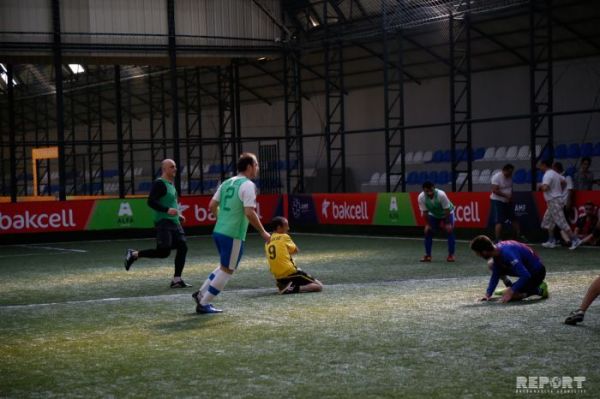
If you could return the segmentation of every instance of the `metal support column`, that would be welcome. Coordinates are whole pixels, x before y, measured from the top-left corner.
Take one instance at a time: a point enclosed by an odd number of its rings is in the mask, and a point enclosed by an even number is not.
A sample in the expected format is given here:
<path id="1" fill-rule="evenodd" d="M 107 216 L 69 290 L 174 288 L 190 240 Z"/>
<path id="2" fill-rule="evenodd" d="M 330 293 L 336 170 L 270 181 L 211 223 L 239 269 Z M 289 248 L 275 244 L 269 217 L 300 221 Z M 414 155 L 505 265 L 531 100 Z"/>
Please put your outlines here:
<path id="1" fill-rule="evenodd" d="M 530 86 L 530 136 L 531 158 L 531 189 L 535 191 L 537 183 L 537 162 L 543 158 L 554 159 L 553 125 L 553 58 L 552 45 L 553 41 L 552 18 L 552 0 L 530 0 L 529 21 L 529 64 Z M 538 144 L 541 149 L 538 154 Z"/>
<path id="2" fill-rule="evenodd" d="M 334 10 L 329 10 L 330 4 L 326 0 L 323 5 L 323 14 L 325 29 L 325 80 L 326 102 L 326 125 L 325 129 L 327 156 L 328 192 L 346 192 L 345 135 L 345 114 L 343 60 L 343 44 L 334 38 L 330 26 L 330 19 L 337 19 L 337 15 Z"/>
<path id="3" fill-rule="evenodd" d="M 283 61 L 284 63 L 283 67 L 284 99 L 286 159 L 286 185 L 287 193 L 300 193 L 304 192 L 303 139 L 302 108 L 302 100 L 301 79 L 299 61 L 300 54 L 291 50 L 284 55 Z"/>
<path id="4" fill-rule="evenodd" d="M 167 0 L 168 32 L 169 36 L 168 41 L 168 46 L 171 88 L 172 129 L 173 149 L 173 160 L 180 169 L 180 146 L 179 123 L 179 104 L 177 71 L 176 48 L 175 11 L 174 0 Z M 181 173 L 179 169 L 175 177 L 175 186 L 178 192 L 181 193 Z"/>
<path id="5" fill-rule="evenodd" d="M 234 170 L 237 158 L 235 124 L 233 67 L 230 65 L 226 67 L 218 67 L 217 71 L 218 75 L 219 120 L 219 145 L 221 168 L 221 179 L 224 180 L 229 172 Z"/>
<path id="6" fill-rule="evenodd" d="M 450 114 L 451 148 L 452 191 L 463 191 L 466 185 L 467 191 L 473 191 L 472 168 L 472 125 L 471 120 L 472 116 L 471 107 L 472 98 L 471 93 L 471 47 L 470 8 L 470 0 L 467 0 L 461 5 L 465 7 L 463 17 L 459 18 L 450 13 L 449 21 L 450 67 Z"/>
<path id="7" fill-rule="evenodd" d="M 383 37 L 384 53 L 384 72 L 385 150 L 386 172 L 386 192 L 395 192 L 400 188 L 402 192 L 406 191 L 406 165 L 404 157 L 405 151 L 405 134 L 404 99 L 403 34 L 402 29 L 395 33 L 388 32 L 384 27 Z M 391 62 L 391 54 L 396 50 L 396 63 Z"/>
<path id="8" fill-rule="evenodd" d="M 116 125 L 118 169 L 119 190 L 119 197 L 124 199 L 126 192 L 125 186 L 124 165 L 123 133 L 122 112 L 122 96 L 120 72 L 120 65 L 114 65 L 114 74 L 115 96 L 115 113 Z"/>
<path id="9" fill-rule="evenodd" d="M 76 113 L 75 106 L 75 91 L 70 91 L 65 96 L 65 110 L 68 110 L 65 120 L 65 168 L 67 172 L 65 177 L 66 185 L 65 190 L 67 194 L 74 195 L 78 195 L 78 172 L 76 154 L 76 122 L 75 117 Z"/>
<path id="10" fill-rule="evenodd" d="M 98 85 L 94 90 L 86 90 L 87 114 L 88 164 L 88 195 L 104 194 L 104 179 L 103 156 L 103 141 L 102 108 L 101 89 Z M 88 83 L 90 78 L 88 74 Z"/>
<path id="11" fill-rule="evenodd" d="M 9 142 L 10 164 L 10 190 L 11 202 L 17 202 L 17 184 L 16 167 L 17 169 L 16 160 L 16 125 L 14 92 L 13 75 L 13 65 L 8 63 L 7 68 L 8 113 L 9 127 Z"/>
<path id="12" fill-rule="evenodd" d="M 52 0 L 53 39 L 53 58 L 56 98 L 56 120 L 59 170 L 59 200 L 63 201 L 66 200 L 66 181 L 65 158 L 64 114 L 63 91 L 62 49 L 61 42 L 60 4 L 59 0 Z"/>
<path id="13" fill-rule="evenodd" d="M 0 108 L 0 196 L 7 196 L 7 181 L 6 170 L 8 169 L 10 173 L 10 167 L 6 167 L 6 161 L 10 161 L 10 157 L 6 155 L 6 145 L 4 139 L 9 137 L 8 116 L 8 107 L 4 108 Z"/>
<path id="14" fill-rule="evenodd" d="M 43 101 L 44 105 L 44 112 L 43 116 L 44 120 L 44 126 L 46 142 L 46 146 L 51 146 L 50 139 L 50 119 L 51 121 L 49 102 L 51 97 L 49 97 Z M 50 158 L 49 160 L 41 161 L 43 165 L 45 162 L 45 169 L 47 176 L 47 191 L 48 195 L 52 195 L 54 190 L 53 189 L 53 181 L 54 181 Z"/>
<path id="15" fill-rule="evenodd" d="M 196 67 L 197 68 L 184 70 L 185 127 L 186 137 L 186 171 L 188 184 L 187 189 L 188 194 L 198 193 L 204 194 L 203 146 L 202 148 L 202 116 L 201 93 L 200 68 Z"/>
<path id="16" fill-rule="evenodd" d="M 47 115 L 48 108 L 46 100 L 42 98 L 41 107 L 37 97 L 33 99 L 33 101 L 35 138 L 34 139 L 35 147 L 45 146 L 49 146 L 49 129 Z M 35 181 L 32 183 L 37 186 L 38 195 L 43 195 L 50 194 L 50 184 L 51 180 L 50 175 L 50 159 L 45 159 L 36 162 L 36 175 L 39 177 L 37 182 Z"/>
<path id="17" fill-rule="evenodd" d="M 167 157 L 166 144 L 166 118 L 164 74 L 157 76 L 152 76 L 152 69 L 148 75 L 149 109 L 150 113 L 149 117 L 150 129 L 150 147 L 151 161 L 150 169 L 152 172 L 152 179 L 157 178 L 160 173 L 160 168 L 159 163 Z"/>
<path id="18" fill-rule="evenodd" d="M 133 133 L 132 99 L 131 88 L 131 80 L 127 80 L 125 83 L 125 90 L 121 91 L 127 96 L 123 99 L 122 97 L 120 105 L 123 109 L 122 116 L 122 135 L 121 133 L 122 141 L 123 173 L 122 171 L 125 185 L 124 190 L 125 194 L 135 194 L 135 179 Z"/>
<path id="19" fill-rule="evenodd" d="M 239 66 L 238 61 L 234 60 L 232 65 L 233 69 L 234 91 L 234 98 L 235 120 L 235 129 L 234 127 L 235 135 L 236 149 L 237 153 L 234 154 L 234 161 L 243 151 L 242 147 L 241 110 L 240 88 L 241 86 L 239 72 Z"/>
<path id="20" fill-rule="evenodd" d="M 26 101 L 22 99 L 23 100 L 18 101 L 19 107 L 19 117 L 20 117 L 17 130 L 20 141 L 18 145 L 17 160 L 17 191 L 18 195 L 27 196 L 28 194 L 28 169 L 30 165 L 27 152 L 28 148 L 26 144 L 26 122 L 27 114 L 25 109 Z"/>

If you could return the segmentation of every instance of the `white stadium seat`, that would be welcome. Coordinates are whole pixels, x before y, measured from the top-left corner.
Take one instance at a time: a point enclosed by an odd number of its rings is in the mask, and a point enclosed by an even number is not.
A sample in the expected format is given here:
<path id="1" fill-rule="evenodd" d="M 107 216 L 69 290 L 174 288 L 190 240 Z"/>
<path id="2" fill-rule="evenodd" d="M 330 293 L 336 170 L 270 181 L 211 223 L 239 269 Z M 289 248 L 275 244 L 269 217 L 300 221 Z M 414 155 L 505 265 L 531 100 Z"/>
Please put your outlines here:
<path id="1" fill-rule="evenodd" d="M 424 152 L 422 161 L 423 163 L 432 161 L 433 156 L 433 152 L 431 151 L 428 151 Z"/>
<path id="2" fill-rule="evenodd" d="M 457 177 L 456 179 L 456 183 L 457 185 L 461 185 L 467 178 L 467 173 L 463 172 L 460 172 Z"/>
<path id="3" fill-rule="evenodd" d="M 496 151 L 495 147 L 491 147 L 487 148 L 484 154 L 484 156 L 482 160 L 489 161 L 490 161 L 494 160 Z"/>
<path id="4" fill-rule="evenodd" d="M 413 152 L 407 152 L 405 156 L 405 164 L 411 164 L 413 160 L 413 156 L 414 156 Z"/>
<path id="5" fill-rule="evenodd" d="M 375 172 L 371 177 L 370 181 L 368 182 L 372 185 L 377 185 L 378 183 L 380 174 L 377 172 Z"/>
<path id="6" fill-rule="evenodd" d="M 479 179 L 479 183 L 482 184 L 490 184 L 491 178 L 491 170 L 489 169 L 483 169 L 480 174 Z"/>
<path id="7" fill-rule="evenodd" d="M 507 149 L 505 157 L 506 160 L 516 160 L 519 148 L 515 145 L 516 146 L 511 146 Z"/>
<path id="8" fill-rule="evenodd" d="M 530 149 L 529 145 L 524 145 L 519 148 L 519 150 L 517 154 L 517 159 L 520 160 L 526 160 L 530 158 Z"/>
<path id="9" fill-rule="evenodd" d="M 507 148 L 503 146 L 496 148 L 496 152 L 494 156 L 494 160 L 498 161 L 502 161 L 506 160 L 506 156 Z"/>
<path id="10" fill-rule="evenodd" d="M 386 184 L 386 180 L 387 174 L 384 172 L 383 174 L 382 172 L 379 178 L 379 185 L 384 185 Z"/>
<path id="11" fill-rule="evenodd" d="M 416 153 L 415 151 L 412 161 L 413 164 L 418 164 L 422 162 L 423 160 L 423 155 L 424 155 L 422 151 L 417 151 Z"/>

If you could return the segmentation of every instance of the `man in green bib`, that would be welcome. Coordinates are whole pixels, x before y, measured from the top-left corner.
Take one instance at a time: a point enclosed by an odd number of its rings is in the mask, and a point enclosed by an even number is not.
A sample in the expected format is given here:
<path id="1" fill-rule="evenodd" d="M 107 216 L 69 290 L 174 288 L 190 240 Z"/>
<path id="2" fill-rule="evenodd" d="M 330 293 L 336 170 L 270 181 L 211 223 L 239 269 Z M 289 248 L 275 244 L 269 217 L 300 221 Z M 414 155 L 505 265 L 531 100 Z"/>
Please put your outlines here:
<path id="1" fill-rule="evenodd" d="M 233 273 L 237 268 L 242 255 L 247 232 L 248 224 L 252 225 L 267 243 L 270 239 L 270 235 L 264 228 L 256 211 L 256 185 L 250 180 L 257 177 L 259 169 L 258 161 L 253 153 L 243 153 L 237 163 L 238 175 L 227 179 L 220 185 L 209 204 L 210 211 L 216 217 L 217 221 L 213 231 L 213 237 L 220 256 L 220 265 L 209 276 L 199 290 L 192 295 L 196 304 L 196 312 L 202 314 L 223 312 L 210 303 L 224 288 Z"/>
<path id="2" fill-rule="evenodd" d="M 448 251 L 447 262 L 454 262 L 455 245 L 454 224 L 454 205 L 450 201 L 444 191 L 435 188 L 434 183 L 427 181 L 422 184 L 423 190 L 418 197 L 418 205 L 421 212 L 425 219 L 425 226 L 424 230 L 425 236 L 425 254 L 420 262 L 431 262 L 432 258 L 431 255 L 432 251 L 433 235 L 435 231 L 443 228 L 448 235 Z"/>
<path id="3" fill-rule="evenodd" d="M 186 220 L 180 213 L 178 209 L 176 188 L 173 184 L 177 171 L 175 162 L 170 159 L 164 159 L 161 164 L 162 176 L 154 181 L 148 197 L 148 206 L 154 210 L 154 222 L 157 233 L 157 246 L 153 249 L 139 250 L 127 249 L 125 259 L 125 269 L 128 271 L 133 263 L 140 258 L 167 258 L 173 248 L 176 252 L 174 276 L 170 284 L 171 288 L 184 288 L 192 286 L 184 282 L 181 277 L 185 263 L 187 251 L 186 239 L 181 222 Z"/>

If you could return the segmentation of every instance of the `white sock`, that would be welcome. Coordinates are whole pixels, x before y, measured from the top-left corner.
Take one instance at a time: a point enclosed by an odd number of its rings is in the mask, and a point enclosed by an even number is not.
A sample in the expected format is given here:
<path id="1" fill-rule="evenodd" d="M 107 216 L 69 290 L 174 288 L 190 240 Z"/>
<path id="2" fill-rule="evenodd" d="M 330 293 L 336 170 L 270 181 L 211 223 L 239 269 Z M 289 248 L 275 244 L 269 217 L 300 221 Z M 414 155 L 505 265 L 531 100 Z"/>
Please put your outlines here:
<path id="1" fill-rule="evenodd" d="M 209 285 L 205 295 L 204 294 L 201 301 L 201 305 L 206 305 L 210 303 L 214 298 L 216 296 L 221 292 L 231 277 L 231 275 L 222 271 L 223 270 L 218 270 L 214 278 Z"/>
<path id="2" fill-rule="evenodd" d="M 206 293 L 210 284 L 213 280 L 220 269 L 220 265 L 214 270 L 213 270 L 205 281 L 200 288 L 199 291 L 203 296 L 207 294 Z"/>

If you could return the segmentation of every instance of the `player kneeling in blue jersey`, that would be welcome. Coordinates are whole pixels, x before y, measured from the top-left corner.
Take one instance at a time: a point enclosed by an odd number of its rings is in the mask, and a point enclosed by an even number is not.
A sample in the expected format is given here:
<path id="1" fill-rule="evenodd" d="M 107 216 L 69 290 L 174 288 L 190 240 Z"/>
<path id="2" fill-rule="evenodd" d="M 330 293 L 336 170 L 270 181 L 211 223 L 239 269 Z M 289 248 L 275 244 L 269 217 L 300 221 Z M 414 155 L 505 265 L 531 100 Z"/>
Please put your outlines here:
<path id="1" fill-rule="evenodd" d="M 289 232 L 289 224 L 286 218 L 277 216 L 271 222 L 274 230 L 271 235 L 271 240 L 265 246 L 265 250 L 270 270 L 276 280 L 276 284 L 280 294 L 289 294 L 303 292 L 318 292 L 322 291 L 323 287 L 322 283 L 307 273 L 296 267 L 292 255 L 298 253 L 298 248 L 287 233 Z"/>
<path id="2" fill-rule="evenodd" d="M 492 262 L 490 266 L 492 273 L 485 296 L 481 300 L 486 301 L 491 298 L 498 283 L 503 276 L 511 276 L 518 277 L 518 280 L 502 292 L 501 302 L 505 303 L 511 301 L 520 300 L 532 295 L 539 295 L 544 299 L 548 297 L 548 287 L 544 280 L 546 273 L 545 268 L 537 254 L 527 245 L 514 241 L 502 241 L 496 244 L 486 236 L 482 235 L 473 239 L 470 244 L 470 248 L 480 257 Z"/>

